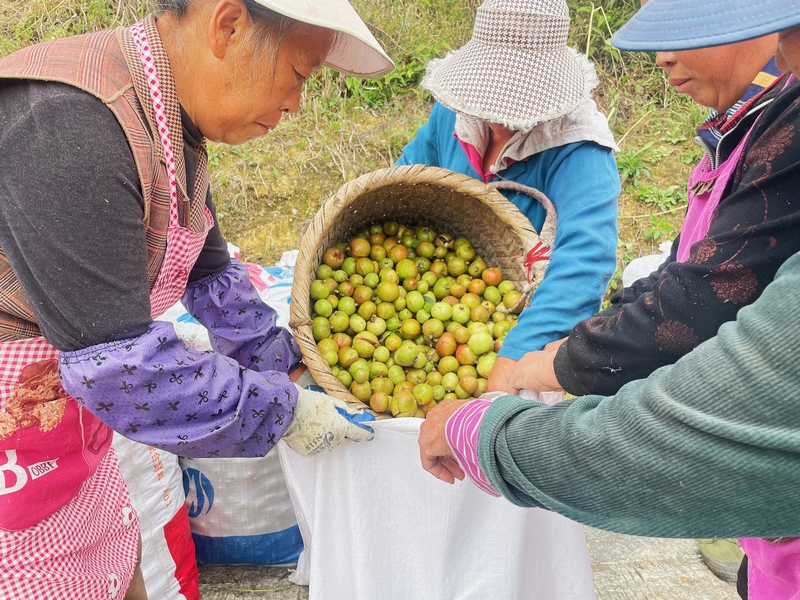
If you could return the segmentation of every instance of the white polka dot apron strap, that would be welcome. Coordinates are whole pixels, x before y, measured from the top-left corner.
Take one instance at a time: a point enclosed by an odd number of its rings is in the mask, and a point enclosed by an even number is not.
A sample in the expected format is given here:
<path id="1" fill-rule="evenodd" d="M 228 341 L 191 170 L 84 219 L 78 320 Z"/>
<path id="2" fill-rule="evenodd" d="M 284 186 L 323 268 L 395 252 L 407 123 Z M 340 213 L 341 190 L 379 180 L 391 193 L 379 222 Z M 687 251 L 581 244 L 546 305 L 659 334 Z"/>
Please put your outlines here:
<path id="1" fill-rule="evenodd" d="M 147 39 L 144 21 L 140 21 L 131 27 L 131 36 L 138 50 L 147 82 L 158 132 L 163 148 L 170 190 L 170 213 L 165 255 L 158 277 L 150 295 L 151 309 L 151 317 L 156 318 L 177 302 L 184 292 L 190 271 L 203 247 L 208 230 L 213 226 L 213 219 L 208 208 L 204 206 L 205 224 L 201 231 L 195 231 L 181 226 L 178 207 L 178 195 L 176 175 L 176 163 L 165 106 L 159 83 L 155 61 Z M 203 160 L 205 153 L 201 153 L 201 169 L 205 168 Z"/>
<path id="2" fill-rule="evenodd" d="M 131 36 L 139 52 L 147 82 L 158 132 L 164 152 L 170 189 L 170 227 L 179 225 L 177 198 L 177 189 L 175 161 L 171 140 L 168 121 L 164 107 L 163 98 L 160 89 L 155 61 L 146 38 L 144 21 L 139 21 L 131 27 Z"/>

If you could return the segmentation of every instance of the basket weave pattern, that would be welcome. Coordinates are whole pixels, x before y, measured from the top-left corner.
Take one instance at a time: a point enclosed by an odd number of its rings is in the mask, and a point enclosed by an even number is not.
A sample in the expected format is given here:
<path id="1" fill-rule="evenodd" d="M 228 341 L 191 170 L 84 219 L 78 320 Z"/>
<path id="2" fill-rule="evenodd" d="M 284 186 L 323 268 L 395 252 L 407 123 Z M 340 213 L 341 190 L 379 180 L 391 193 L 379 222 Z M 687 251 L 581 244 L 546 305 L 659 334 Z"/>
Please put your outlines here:
<path id="1" fill-rule="evenodd" d="M 487 265 L 501 267 L 505 278 L 514 281 L 520 290 L 527 282 L 519 259 L 539 238 L 527 218 L 499 192 L 473 178 L 444 169 L 418 165 L 382 169 L 362 176 L 346 184 L 321 207 L 302 237 L 293 280 L 290 326 L 302 352 L 304 361 L 316 381 L 328 394 L 365 408 L 336 378 L 319 352 L 312 334 L 310 288 L 325 250 L 339 242 L 347 241 L 355 234 L 373 224 L 392 220 L 410 226 L 425 225 L 439 232 L 446 232 L 467 238 Z"/>

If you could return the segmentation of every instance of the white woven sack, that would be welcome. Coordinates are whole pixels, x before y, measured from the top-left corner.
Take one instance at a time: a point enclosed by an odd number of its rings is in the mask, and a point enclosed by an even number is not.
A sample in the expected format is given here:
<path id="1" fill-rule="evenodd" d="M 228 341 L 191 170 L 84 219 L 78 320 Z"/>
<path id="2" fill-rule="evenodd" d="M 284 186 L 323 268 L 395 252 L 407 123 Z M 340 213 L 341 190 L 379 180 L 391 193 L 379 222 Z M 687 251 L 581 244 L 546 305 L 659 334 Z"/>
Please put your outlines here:
<path id="1" fill-rule="evenodd" d="M 291 581 L 308 586 L 310 600 L 373 600 L 384 598 L 395 600 L 528 600 L 593 599 L 595 595 L 583 526 L 552 512 L 518 507 L 501 498 L 492 498 L 467 481 L 448 485 L 421 469 L 417 440 L 422 419 L 404 418 L 375 421 L 376 437 L 370 442 L 347 444 L 311 458 L 302 458 L 281 441 L 278 449 L 305 546 Z"/>
<path id="2" fill-rule="evenodd" d="M 130 492 L 132 504 L 140 519 L 142 543 L 142 555 L 141 564 L 148 598 L 155 600 L 195 600 L 199 599 L 198 578 L 194 548 L 189 531 L 188 518 L 178 457 L 167 452 L 135 442 L 115 433 L 112 443 L 119 462 L 120 470 Z"/>
<path id="3" fill-rule="evenodd" d="M 273 451 L 260 458 L 179 459 L 184 472 L 184 484 L 198 564 L 226 564 L 295 565 L 302 548 L 302 540 L 277 454 Z"/>

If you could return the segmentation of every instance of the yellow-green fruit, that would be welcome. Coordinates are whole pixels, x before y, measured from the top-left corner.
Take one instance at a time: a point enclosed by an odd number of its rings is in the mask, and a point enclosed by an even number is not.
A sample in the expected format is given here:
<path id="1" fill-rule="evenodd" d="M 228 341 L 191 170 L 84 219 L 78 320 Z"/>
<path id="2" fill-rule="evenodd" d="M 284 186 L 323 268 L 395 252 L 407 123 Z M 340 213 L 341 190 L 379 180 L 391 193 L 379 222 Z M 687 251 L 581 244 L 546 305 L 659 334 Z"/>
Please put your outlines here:
<path id="1" fill-rule="evenodd" d="M 418 405 L 420 406 L 424 405 L 433 400 L 434 396 L 433 387 L 427 383 L 418 383 L 414 388 L 412 392 Z"/>
<path id="2" fill-rule="evenodd" d="M 387 412 L 391 398 L 387 393 L 377 392 L 371 395 L 369 401 L 370 408 L 374 411 L 378 413 Z"/>
<path id="3" fill-rule="evenodd" d="M 355 381 L 353 381 L 350 387 L 350 391 L 352 395 L 363 402 L 368 402 L 370 397 L 372 394 L 371 387 L 369 381 L 366 381 L 362 383 Z"/>
<path id="4" fill-rule="evenodd" d="M 478 379 L 474 377 L 465 377 L 460 379 L 458 385 L 469 395 L 474 395 L 478 387 Z"/>
<path id="5" fill-rule="evenodd" d="M 389 408 L 393 416 L 398 417 L 406 417 L 413 416 L 417 409 L 416 401 L 413 395 L 410 391 L 402 390 L 395 393 L 389 404 Z"/>
<path id="6" fill-rule="evenodd" d="M 331 329 L 329 321 L 324 317 L 315 317 L 312 322 L 312 334 L 316 343 L 326 338 L 330 337 Z"/>

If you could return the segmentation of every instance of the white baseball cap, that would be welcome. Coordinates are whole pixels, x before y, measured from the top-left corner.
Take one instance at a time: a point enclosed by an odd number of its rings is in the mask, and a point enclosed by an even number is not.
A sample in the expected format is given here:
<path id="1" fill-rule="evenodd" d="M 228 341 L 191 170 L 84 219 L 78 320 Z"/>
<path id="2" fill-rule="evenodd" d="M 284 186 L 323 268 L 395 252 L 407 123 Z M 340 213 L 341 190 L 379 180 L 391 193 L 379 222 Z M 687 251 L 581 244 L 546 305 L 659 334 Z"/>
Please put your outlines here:
<path id="1" fill-rule="evenodd" d="M 394 64 L 351 5 L 348 0 L 253 0 L 259 4 L 286 17 L 308 24 L 336 31 L 343 34 L 325 61 L 325 66 L 354 77 L 369 78 L 379 77 L 393 70 Z"/>

